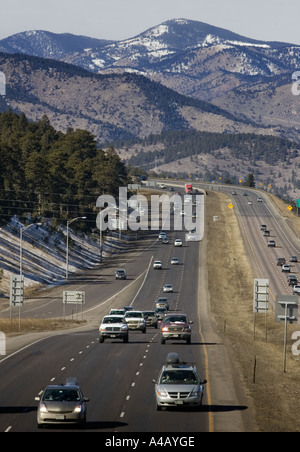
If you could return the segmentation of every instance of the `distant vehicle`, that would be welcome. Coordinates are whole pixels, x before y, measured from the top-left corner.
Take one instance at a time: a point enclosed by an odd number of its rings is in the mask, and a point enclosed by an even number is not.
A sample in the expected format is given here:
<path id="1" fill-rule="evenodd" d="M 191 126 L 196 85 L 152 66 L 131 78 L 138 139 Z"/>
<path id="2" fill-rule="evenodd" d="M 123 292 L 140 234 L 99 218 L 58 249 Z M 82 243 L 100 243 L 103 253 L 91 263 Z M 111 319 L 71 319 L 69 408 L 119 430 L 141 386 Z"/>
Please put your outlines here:
<path id="1" fill-rule="evenodd" d="M 257 200 L 257 202 L 263 202 L 263 199 L 260 197 L 258 197 Z"/>
<path id="2" fill-rule="evenodd" d="M 284 257 L 281 257 L 277 258 L 277 266 L 281 266 L 281 267 L 286 264 L 286 259 Z"/>
<path id="3" fill-rule="evenodd" d="M 178 265 L 179 263 L 179 259 L 174 257 L 174 258 L 171 259 L 171 265 Z"/>
<path id="4" fill-rule="evenodd" d="M 36 397 L 35 400 L 39 402 L 37 413 L 37 423 L 39 428 L 46 425 L 55 424 L 72 424 L 83 425 L 86 423 L 87 409 L 86 403 L 90 400 L 84 396 L 76 378 L 68 378 L 65 384 L 47 386 L 40 397 Z"/>
<path id="5" fill-rule="evenodd" d="M 299 262 L 298 261 L 298 260 L 297 256 L 291 256 L 290 258 L 290 262 L 295 263 Z"/>
<path id="6" fill-rule="evenodd" d="M 146 321 L 145 319 L 142 311 L 127 311 L 125 315 L 125 320 L 128 326 L 129 330 L 138 330 L 142 331 L 142 333 L 146 334 Z"/>
<path id="7" fill-rule="evenodd" d="M 300 295 L 300 285 L 295 285 L 293 290 L 293 294 L 296 295 Z"/>
<path id="8" fill-rule="evenodd" d="M 156 315 L 158 320 L 158 323 L 161 323 L 163 319 L 168 313 L 168 311 L 166 307 L 156 307 L 155 312 Z"/>
<path id="9" fill-rule="evenodd" d="M 182 247 L 183 245 L 182 240 L 180 239 L 176 239 L 174 242 L 174 246 L 178 247 Z"/>
<path id="10" fill-rule="evenodd" d="M 163 320 L 161 327 L 161 344 L 165 344 L 166 340 L 184 340 L 187 344 L 191 344 L 191 329 L 190 325 L 194 322 L 188 320 L 187 316 L 184 314 L 168 314 Z"/>
<path id="11" fill-rule="evenodd" d="M 263 232 L 264 231 L 267 229 L 267 225 L 263 224 L 262 224 L 260 228 Z"/>
<path id="12" fill-rule="evenodd" d="M 128 343 L 129 335 L 129 329 L 127 323 L 125 322 L 124 315 L 109 315 L 104 317 L 100 325 L 99 330 L 99 342 L 102 343 L 107 339 L 122 339 L 124 343 Z"/>
<path id="13" fill-rule="evenodd" d="M 274 240 L 270 240 L 268 243 L 268 247 L 276 247 L 276 242 Z"/>
<path id="14" fill-rule="evenodd" d="M 286 264 L 282 266 L 282 272 L 286 272 L 289 273 L 290 271 L 290 265 Z"/>
<path id="15" fill-rule="evenodd" d="M 264 236 L 269 237 L 270 235 L 270 231 L 266 229 L 265 229 L 263 234 Z"/>
<path id="16" fill-rule="evenodd" d="M 243 196 L 248 196 L 247 192 L 245 192 L 244 191 Z"/>
<path id="17" fill-rule="evenodd" d="M 153 268 L 156 269 L 162 269 L 162 262 L 160 261 L 154 261 Z"/>
<path id="18" fill-rule="evenodd" d="M 162 239 L 162 244 L 169 244 L 169 239 L 166 237 Z"/>
<path id="19" fill-rule="evenodd" d="M 165 365 L 162 367 L 157 381 L 153 380 L 155 384 L 155 393 L 157 408 L 159 412 L 163 408 L 174 407 L 172 408 L 189 407 L 200 408 L 202 404 L 204 391 L 203 385 L 207 384 L 207 380 L 201 380 L 195 365 L 181 362 L 177 353 L 170 353 L 167 357 Z"/>
<path id="20" fill-rule="evenodd" d="M 118 269 L 116 272 L 116 276 L 115 274 L 116 279 L 126 280 L 127 278 L 126 271 L 123 269 Z"/>
<path id="21" fill-rule="evenodd" d="M 298 281 L 296 275 L 292 274 L 289 274 L 287 280 L 289 286 L 293 286 L 298 285 Z"/>
<path id="22" fill-rule="evenodd" d="M 154 327 L 156 330 L 158 326 L 158 318 L 155 312 L 155 311 L 150 310 L 152 311 L 143 311 L 143 314 L 146 322 L 146 326 L 149 327 Z"/>
<path id="23" fill-rule="evenodd" d="M 250 199 L 248 202 L 248 205 L 252 205 L 252 201 Z"/>
<path id="24" fill-rule="evenodd" d="M 173 291 L 173 286 L 170 284 L 165 284 L 163 288 L 163 292 L 166 293 L 172 293 Z"/>
<path id="25" fill-rule="evenodd" d="M 161 240 L 167 237 L 167 233 L 163 231 L 161 231 L 159 235 L 159 239 L 161 239 Z"/>
<path id="26" fill-rule="evenodd" d="M 167 298 L 165 297 L 159 297 L 156 301 L 155 306 L 156 304 L 156 308 L 167 308 L 165 309 L 169 310 L 169 302 Z"/>
<path id="27" fill-rule="evenodd" d="M 188 183 L 189 184 L 185 184 L 185 193 L 188 194 L 192 194 L 193 191 L 192 184 Z"/>
<path id="28" fill-rule="evenodd" d="M 121 316 L 123 315 L 124 317 L 125 313 L 125 309 L 123 308 L 112 308 L 109 313 L 109 315 L 117 315 Z"/>

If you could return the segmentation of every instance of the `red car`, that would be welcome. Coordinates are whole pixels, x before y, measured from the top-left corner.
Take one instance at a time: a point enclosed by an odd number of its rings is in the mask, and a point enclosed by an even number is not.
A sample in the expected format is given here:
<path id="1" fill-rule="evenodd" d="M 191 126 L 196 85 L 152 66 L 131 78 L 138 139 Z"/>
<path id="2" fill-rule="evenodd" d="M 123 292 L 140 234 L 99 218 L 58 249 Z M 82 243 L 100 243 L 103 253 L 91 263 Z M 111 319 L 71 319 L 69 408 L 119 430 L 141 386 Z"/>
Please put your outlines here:
<path id="1" fill-rule="evenodd" d="M 191 329 L 190 325 L 194 322 L 188 320 L 187 315 L 183 314 L 168 314 L 163 320 L 161 326 L 161 344 L 165 344 L 166 340 L 170 340 L 172 339 L 177 340 L 181 340 L 186 341 L 187 345 L 191 343 Z"/>

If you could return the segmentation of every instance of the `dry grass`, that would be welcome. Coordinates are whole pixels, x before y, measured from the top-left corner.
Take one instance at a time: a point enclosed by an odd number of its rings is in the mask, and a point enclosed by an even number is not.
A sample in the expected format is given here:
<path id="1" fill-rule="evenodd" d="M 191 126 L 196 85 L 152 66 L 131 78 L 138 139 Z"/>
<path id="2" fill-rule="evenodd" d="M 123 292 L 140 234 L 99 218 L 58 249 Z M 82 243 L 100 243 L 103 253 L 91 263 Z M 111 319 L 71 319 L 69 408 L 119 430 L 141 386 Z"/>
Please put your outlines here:
<path id="1" fill-rule="evenodd" d="M 233 211 L 228 208 L 229 199 L 225 194 L 210 192 L 207 198 L 207 207 L 206 216 L 208 236 L 208 263 L 210 298 L 212 311 L 215 315 L 221 334 L 225 334 L 232 346 L 240 366 L 244 381 L 254 401 L 258 426 L 261 431 L 300 431 L 299 395 L 300 359 L 292 355 L 291 346 L 294 341 L 291 340 L 292 332 L 300 330 L 299 326 L 288 326 L 287 373 L 283 373 L 283 325 L 275 323 L 273 311 L 268 314 L 267 333 L 267 342 L 265 336 L 265 315 L 257 316 L 255 341 L 253 335 L 253 282 L 254 276 L 245 251 L 237 220 Z M 255 358 L 257 363 L 255 383 L 253 382 Z M 212 219 L 214 215 L 219 215 L 219 221 L 214 223 Z"/>
<path id="2" fill-rule="evenodd" d="M 1 318 L 0 321 L 0 331 L 8 335 L 24 334 L 31 333 L 42 332 L 55 331 L 73 328 L 83 322 L 76 322 L 72 320 L 54 319 L 21 319 L 21 330 L 19 327 L 19 319 L 5 319 Z"/>

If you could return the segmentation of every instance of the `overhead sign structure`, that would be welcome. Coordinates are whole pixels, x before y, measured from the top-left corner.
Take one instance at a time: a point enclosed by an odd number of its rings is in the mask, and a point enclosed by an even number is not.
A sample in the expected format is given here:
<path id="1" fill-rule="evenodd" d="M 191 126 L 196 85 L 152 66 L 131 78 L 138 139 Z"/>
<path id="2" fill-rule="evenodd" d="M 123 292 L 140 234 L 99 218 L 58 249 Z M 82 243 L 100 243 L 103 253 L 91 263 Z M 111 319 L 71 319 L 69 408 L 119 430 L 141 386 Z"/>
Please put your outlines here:
<path id="1" fill-rule="evenodd" d="M 269 280 L 267 279 L 254 279 L 254 291 L 253 312 L 256 313 L 265 313 L 268 311 L 269 293 Z"/>

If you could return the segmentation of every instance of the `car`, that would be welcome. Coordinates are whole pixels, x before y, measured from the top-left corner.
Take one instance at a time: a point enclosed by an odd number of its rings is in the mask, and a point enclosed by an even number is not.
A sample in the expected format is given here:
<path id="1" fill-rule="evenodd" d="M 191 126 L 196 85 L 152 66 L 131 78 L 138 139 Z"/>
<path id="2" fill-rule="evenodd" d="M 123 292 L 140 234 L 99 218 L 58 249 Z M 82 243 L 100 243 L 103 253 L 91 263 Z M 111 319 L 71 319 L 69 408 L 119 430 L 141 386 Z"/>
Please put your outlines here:
<path id="1" fill-rule="evenodd" d="M 202 406 L 204 391 L 204 385 L 208 382 L 205 380 L 201 380 L 195 365 L 184 362 L 181 362 L 177 353 L 169 353 L 165 363 L 160 371 L 158 379 L 152 381 L 155 385 L 155 397 L 157 410 L 160 411 L 164 408 L 172 407 L 173 408 L 193 408 L 198 409 Z"/>
<path id="2" fill-rule="evenodd" d="M 263 233 L 263 234 L 265 237 L 269 237 L 270 235 L 270 231 L 266 229 L 265 229 Z"/>
<path id="3" fill-rule="evenodd" d="M 258 197 L 257 200 L 257 202 L 263 202 L 263 199 L 260 197 Z"/>
<path id="4" fill-rule="evenodd" d="M 252 201 L 250 199 L 248 202 L 248 205 L 252 205 Z"/>
<path id="5" fill-rule="evenodd" d="M 125 317 L 124 318 L 128 326 L 129 330 L 140 330 L 144 335 L 146 332 L 146 321 L 145 319 L 142 311 L 129 311 L 125 313 Z"/>
<path id="6" fill-rule="evenodd" d="M 167 298 L 165 297 L 160 297 L 156 300 L 155 304 L 156 308 L 167 308 L 165 309 L 169 310 L 169 302 Z"/>
<path id="7" fill-rule="evenodd" d="M 286 258 L 282 257 L 278 257 L 280 258 L 277 258 L 277 266 L 281 266 L 281 267 L 286 264 Z"/>
<path id="8" fill-rule="evenodd" d="M 282 272 L 286 272 L 289 273 L 290 271 L 290 265 L 286 264 L 282 266 Z"/>
<path id="9" fill-rule="evenodd" d="M 115 276 L 118 281 L 118 279 L 125 280 L 127 279 L 126 271 L 123 269 L 118 269 L 116 272 Z"/>
<path id="10" fill-rule="evenodd" d="M 298 261 L 298 260 L 297 256 L 291 256 L 290 258 L 290 262 L 295 263 L 299 262 Z"/>
<path id="11" fill-rule="evenodd" d="M 295 285 L 293 289 L 293 294 L 296 295 L 300 295 L 300 285 Z"/>
<path id="12" fill-rule="evenodd" d="M 119 315 L 124 316 L 125 314 L 125 309 L 123 308 L 112 308 L 109 313 L 109 315 Z"/>
<path id="13" fill-rule="evenodd" d="M 173 291 L 173 286 L 170 284 L 165 284 L 163 288 L 163 292 L 166 293 L 172 293 Z"/>
<path id="14" fill-rule="evenodd" d="M 171 259 L 171 265 L 179 265 L 179 259 L 174 257 L 174 258 Z"/>
<path id="15" fill-rule="evenodd" d="M 289 274 L 287 280 L 289 286 L 293 286 L 298 284 L 298 281 L 296 275 L 292 274 Z"/>
<path id="16" fill-rule="evenodd" d="M 194 322 L 188 320 L 187 315 L 183 314 L 168 314 L 163 320 L 161 326 L 161 344 L 165 344 L 166 340 L 171 340 L 173 339 L 186 341 L 187 345 L 191 343 L 191 329 L 190 325 Z"/>
<path id="17" fill-rule="evenodd" d="M 127 324 L 125 321 L 124 314 L 120 315 L 109 315 L 104 317 L 99 327 L 99 343 L 103 343 L 107 339 L 122 339 L 124 343 L 128 343 L 129 337 L 129 329 Z"/>
<path id="18" fill-rule="evenodd" d="M 159 239 L 165 239 L 163 238 L 167 237 L 167 233 L 163 231 L 161 231 L 159 235 Z"/>
<path id="19" fill-rule="evenodd" d="M 154 260 L 153 269 L 162 269 L 162 261 L 156 260 L 155 262 Z"/>
<path id="20" fill-rule="evenodd" d="M 37 424 L 39 428 L 46 425 L 61 424 L 74 424 L 83 426 L 86 422 L 87 410 L 86 402 L 90 400 L 84 396 L 76 378 L 67 378 L 66 383 L 58 385 L 50 385 L 45 388 L 41 396 L 34 399 L 39 402 L 37 413 Z"/>
<path id="21" fill-rule="evenodd" d="M 143 313 L 146 323 L 146 327 L 154 327 L 156 330 L 158 327 L 158 318 L 155 312 L 156 311 L 150 310 L 148 311 L 143 311 Z"/>
<path id="22" fill-rule="evenodd" d="M 174 246 L 178 247 L 182 247 L 183 245 L 182 240 L 180 239 L 175 239 L 174 244 Z"/>
<path id="23" fill-rule="evenodd" d="M 155 312 L 155 314 L 158 320 L 158 324 L 162 324 L 161 323 L 163 319 L 168 313 L 168 311 L 166 307 L 156 307 Z"/>
<path id="24" fill-rule="evenodd" d="M 274 240 L 270 240 L 268 243 L 268 247 L 276 247 L 276 242 Z"/>
<path id="25" fill-rule="evenodd" d="M 169 244 L 169 240 L 168 237 L 166 237 L 162 239 L 162 244 Z"/>
<path id="26" fill-rule="evenodd" d="M 263 224 L 262 224 L 260 228 L 260 230 L 265 231 L 267 229 L 267 225 Z"/>

